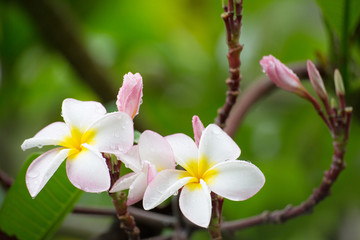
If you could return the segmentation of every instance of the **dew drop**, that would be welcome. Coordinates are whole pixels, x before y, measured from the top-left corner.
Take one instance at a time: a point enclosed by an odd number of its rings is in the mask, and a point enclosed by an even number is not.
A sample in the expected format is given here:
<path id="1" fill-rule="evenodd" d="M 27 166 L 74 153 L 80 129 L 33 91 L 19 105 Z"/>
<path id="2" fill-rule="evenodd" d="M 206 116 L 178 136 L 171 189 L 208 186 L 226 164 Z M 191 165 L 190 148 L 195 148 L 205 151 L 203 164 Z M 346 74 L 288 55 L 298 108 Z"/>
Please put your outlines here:
<path id="1" fill-rule="evenodd" d="M 179 192 L 180 191 L 177 191 L 173 193 L 173 196 L 177 196 Z"/>
<path id="2" fill-rule="evenodd" d="M 32 170 L 34 171 L 30 171 L 27 173 L 27 177 L 31 178 L 35 178 L 39 176 L 40 174 L 40 172 L 36 170 Z"/>

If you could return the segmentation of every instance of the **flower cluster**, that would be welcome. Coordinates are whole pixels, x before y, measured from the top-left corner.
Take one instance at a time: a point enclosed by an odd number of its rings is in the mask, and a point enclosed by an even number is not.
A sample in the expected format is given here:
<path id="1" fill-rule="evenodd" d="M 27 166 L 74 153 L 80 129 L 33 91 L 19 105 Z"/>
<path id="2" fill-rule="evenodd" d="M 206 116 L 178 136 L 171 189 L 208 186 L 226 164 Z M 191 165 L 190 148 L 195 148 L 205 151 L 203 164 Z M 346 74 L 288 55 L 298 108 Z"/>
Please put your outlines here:
<path id="1" fill-rule="evenodd" d="M 179 202 L 180 208 L 185 217 L 195 224 L 204 227 L 208 227 L 211 216 L 211 192 L 234 201 L 240 201 L 248 199 L 258 192 L 264 184 L 265 180 L 263 173 L 254 165 L 246 161 L 236 160 L 240 155 L 240 149 L 234 141 L 217 125 L 211 124 L 205 128 L 198 117 L 194 116 L 193 120 L 194 140 L 181 133 L 163 137 L 157 133 L 147 130 L 142 133 L 137 145 L 133 145 L 134 137 L 133 119 L 138 113 L 142 97 L 142 77 L 138 74 L 127 73 L 124 77 L 123 85 L 120 89 L 116 103 L 118 108 L 117 112 L 107 113 L 105 108 L 99 103 L 90 101 L 86 102 L 72 99 L 64 99 L 62 106 L 62 115 L 65 122 L 56 122 L 45 127 L 32 138 L 25 140 L 22 146 L 23 150 L 34 147 L 40 147 L 44 145 L 55 145 L 55 148 L 42 154 L 32 162 L 27 171 L 26 178 L 26 184 L 31 196 L 35 198 L 63 161 L 66 161 L 66 170 L 69 180 L 75 187 L 88 192 L 115 192 L 129 189 L 127 201 L 128 206 L 142 200 L 144 209 L 148 210 L 156 207 L 172 195 L 180 191 Z M 133 172 L 120 177 L 112 186 L 109 171 L 103 153 L 113 154 Z"/>

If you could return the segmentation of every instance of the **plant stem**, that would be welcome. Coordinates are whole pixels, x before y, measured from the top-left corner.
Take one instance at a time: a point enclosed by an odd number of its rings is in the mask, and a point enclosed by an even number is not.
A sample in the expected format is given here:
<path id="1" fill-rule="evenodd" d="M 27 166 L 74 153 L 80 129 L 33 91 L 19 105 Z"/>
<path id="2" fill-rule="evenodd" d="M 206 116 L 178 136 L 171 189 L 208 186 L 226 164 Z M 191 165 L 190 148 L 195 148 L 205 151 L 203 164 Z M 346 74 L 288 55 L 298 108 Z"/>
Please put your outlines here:
<path id="1" fill-rule="evenodd" d="M 120 228 L 124 230 L 128 236 L 129 240 L 140 240 L 140 231 L 135 222 L 134 217 L 129 214 L 127 207 L 127 195 L 123 192 L 119 192 L 113 193 L 107 192 L 112 199 L 113 204 L 116 210 L 118 219 L 120 220 Z M 116 159 L 116 158 L 109 154 L 103 154 L 109 169 L 109 173 L 111 178 L 111 185 L 110 189 L 119 177 L 120 173 L 120 168 L 121 162 Z"/>
<path id="2" fill-rule="evenodd" d="M 211 236 L 212 239 L 217 240 L 222 240 L 221 229 L 221 222 L 222 208 L 224 199 L 216 194 L 212 192 L 211 194 L 212 202 L 212 214 L 209 227 L 209 232 Z"/>
<path id="3" fill-rule="evenodd" d="M 224 6 L 224 12 L 221 16 L 224 21 L 227 37 L 228 52 L 227 56 L 229 64 L 229 71 L 230 77 L 225 81 L 228 86 L 228 90 L 226 94 L 226 99 L 225 103 L 222 108 L 219 109 L 217 118 L 215 121 L 216 124 L 223 128 L 225 127 L 225 123 L 233 106 L 234 105 L 239 94 L 239 90 L 241 78 L 240 69 L 241 63 L 240 58 L 240 54 L 243 48 L 243 46 L 239 44 L 240 34 L 241 36 L 242 14 L 242 1 L 235 1 L 235 11 L 234 8 L 234 3 L 232 0 L 228 0 L 228 6 Z"/>

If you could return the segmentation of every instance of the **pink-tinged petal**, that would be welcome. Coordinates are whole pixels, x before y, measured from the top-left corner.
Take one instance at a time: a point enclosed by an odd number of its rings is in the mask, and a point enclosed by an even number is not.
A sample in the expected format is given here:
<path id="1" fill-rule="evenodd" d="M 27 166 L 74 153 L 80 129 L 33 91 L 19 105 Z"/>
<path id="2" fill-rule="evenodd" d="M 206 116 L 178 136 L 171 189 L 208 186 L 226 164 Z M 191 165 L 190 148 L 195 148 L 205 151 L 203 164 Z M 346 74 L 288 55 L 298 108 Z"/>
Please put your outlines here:
<path id="1" fill-rule="evenodd" d="M 128 195 L 127 204 L 127 205 L 131 205 L 143 199 L 144 193 L 146 189 L 147 185 L 147 178 L 146 173 L 140 173 L 131 186 L 130 186 Z"/>
<path id="2" fill-rule="evenodd" d="M 214 124 L 209 124 L 203 132 L 200 140 L 199 149 L 199 158 L 205 155 L 209 161 L 211 166 L 212 165 L 219 162 L 230 160 L 236 160 L 240 155 L 241 151 L 237 144 L 233 140 L 233 139 L 226 134 L 221 128 Z"/>
<path id="3" fill-rule="evenodd" d="M 71 128 L 75 127 L 82 132 L 86 130 L 94 121 L 106 114 L 106 110 L 102 104 L 98 102 L 92 101 L 81 101 L 73 99 L 68 98 L 63 101 L 62 108 L 62 115 L 66 124 Z"/>
<path id="4" fill-rule="evenodd" d="M 174 194 L 182 187 L 191 180 L 194 178 L 190 177 L 182 177 L 184 176 L 188 176 L 185 171 L 172 169 L 167 169 L 162 171 L 158 174 L 156 176 L 148 186 L 145 192 L 143 200 L 143 206 L 145 210 L 149 210 L 157 206 Z"/>
<path id="5" fill-rule="evenodd" d="M 175 157 L 175 161 L 181 166 L 186 169 L 189 169 L 188 165 L 190 161 L 192 161 L 198 157 L 198 151 L 197 147 L 195 143 L 191 138 L 184 134 L 178 133 L 179 134 L 168 135 L 170 136 L 165 137 L 172 149 Z"/>
<path id="6" fill-rule="evenodd" d="M 153 164 L 146 162 L 145 163 L 147 167 L 147 182 L 149 185 L 158 173 L 158 171 L 157 171 L 155 166 Z"/>
<path id="7" fill-rule="evenodd" d="M 122 152 L 127 152 L 132 147 L 134 139 L 133 121 L 128 115 L 122 112 L 114 112 L 105 115 L 96 121 L 90 126 L 88 131 L 94 131 L 94 136 L 93 141 L 89 144 L 95 147 L 101 152 L 115 153 Z"/>
<path id="8" fill-rule="evenodd" d="M 206 228 L 208 227 L 211 218 L 211 214 L 212 208 L 210 191 L 205 182 L 201 178 L 199 183 L 190 183 L 184 186 L 181 192 L 179 200 L 179 206 L 183 214 L 188 220 L 201 227 Z"/>
<path id="9" fill-rule="evenodd" d="M 314 64 L 309 60 L 307 62 L 307 71 L 312 85 L 314 89 L 318 95 L 321 99 L 327 99 L 327 93 L 325 88 L 324 83 L 319 72 Z"/>
<path id="10" fill-rule="evenodd" d="M 119 111 L 122 112 L 126 112 L 129 116 L 133 118 L 138 114 L 140 105 L 142 102 L 142 97 L 143 93 L 142 92 L 143 84 L 141 75 L 139 73 L 133 74 L 129 72 L 129 73 L 124 76 L 124 79 L 123 84 L 119 91 L 117 98 L 117 102 L 116 103 Z"/>
<path id="11" fill-rule="evenodd" d="M 28 139 L 27 138 L 21 146 L 21 148 L 24 150 L 35 147 L 41 147 L 45 145 L 57 145 L 63 140 L 65 136 L 69 136 L 70 132 L 66 124 L 62 122 L 54 122 L 41 130 L 32 138 Z"/>
<path id="12" fill-rule="evenodd" d="M 70 150 L 61 148 L 56 148 L 51 150 L 44 153 L 38 157 L 32 162 L 27 170 L 26 175 L 26 184 L 29 191 L 31 197 L 35 198 L 58 168 L 68 155 Z"/>
<path id="13" fill-rule="evenodd" d="M 240 201 L 245 200 L 251 197 L 257 193 L 263 186 L 265 182 L 265 178 L 262 172 L 254 165 L 248 162 L 239 160 L 233 160 L 235 161 L 230 161 L 218 163 L 210 169 L 214 174 L 206 180 L 208 186 L 212 191 L 221 196 L 228 199 L 236 201 Z"/>
<path id="14" fill-rule="evenodd" d="M 141 173 L 136 173 L 132 172 L 125 175 L 118 179 L 113 185 L 109 192 L 113 193 L 116 192 L 121 191 L 127 189 L 129 189 L 131 185 Z"/>
<path id="15" fill-rule="evenodd" d="M 102 157 L 101 153 L 87 144 L 83 144 L 84 149 L 73 157 L 67 159 L 66 164 L 66 168 L 68 177 L 71 183 L 76 187 L 86 192 L 102 192 L 108 190 L 110 186 L 110 179 L 109 170 L 106 164 L 106 160 Z"/>
<path id="16" fill-rule="evenodd" d="M 196 145 L 199 146 L 200 139 L 203 131 L 204 130 L 204 126 L 198 116 L 194 115 L 192 119 L 192 123 L 193 127 L 194 137 Z"/>
<path id="17" fill-rule="evenodd" d="M 135 172 L 139 172 L 142 170 L 143 166 L 143 164 L 140 158 L 138 145 L 134 145 L 127 153 L 121 153 L 116 155 L 119 160 L 125 164 L 125 167 L 130 169 Z"/>
<path id="18" fill-rule="evenodd" d="M 147 161 L 154 165 L 158 171 L 166 169 L 171 169 L 175 168 L 175 163 L 174 154 L 170 145 L 162 136 L 155 132 L 149 130 L 145 130 L 141 135 L 139 139 L 139 151 L 140 157 L 143 161 Z"/>
<path id="19" fill-rule="evenodd" d="M 296 93 L 302 97 L 308 98 L 309 94 L 307 91 L 302 85 L 299 79 L 296 74 L 277 59 L 271 55 L 267 56 L 264 56 L 260 62 L 261 67 L 262 66 L 263 70 L 274 83 L 276 85 L 284 90 Z"/>

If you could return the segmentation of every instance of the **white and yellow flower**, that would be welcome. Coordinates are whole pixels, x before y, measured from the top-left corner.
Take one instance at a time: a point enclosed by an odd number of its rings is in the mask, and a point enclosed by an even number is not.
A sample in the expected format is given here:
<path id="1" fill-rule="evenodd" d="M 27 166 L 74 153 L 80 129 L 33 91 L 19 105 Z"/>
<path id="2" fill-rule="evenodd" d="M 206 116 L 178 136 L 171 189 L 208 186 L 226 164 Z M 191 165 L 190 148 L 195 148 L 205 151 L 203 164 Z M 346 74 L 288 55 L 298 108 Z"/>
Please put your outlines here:
<path id="1" fill-rule="evenodd" d="M 195 136 L 201 134 L 198 146 L 191 138 L 183 134 L 176 134 L 166 137 L 172 148 L 175 156 L 175 160 L 184 170 L 169 169 L 161 171 L 151 182 L 145 192 L 143 200 L 143 205 L 145 210 L 149 210 L 155 207 L 182 188 L 179 198 L 179 203 L 180 209 L 186 218 L 195 224 L 206 228 L 209 224 L 211 216 L 211 191 L 225 198 L 236 201 L 240 201 L 245 200 L 251 197 L 259 191 L 265 183 L 265 179 L 263 173 L 254 165 L 246 161 L 236 160 L 240 154 L 240 149 L 234 141 L 220 128 L 217 125 L 211 124 L 202 131 L 201 126 L 197 121 L 193 121 L 193 126 L 200 129 L 194 129 Z"/>
<path id="2" fill-rule="evenodd" d="M 34 160 L 29 167 L 26 174 L 26 184 L 31 196 L 35 197 L 41 190 L 61 164 L 66 159 L 66 167 L 67 175 L 70 181 L 75 187 L 88 192 L 100 192 L 108 190 L 110 186 L 110 180 L 109 171 L 104 158 L 101 152 L 114 153 L 126 152 L 130 149 L 133 143 L 133 122 L 130 116 L 123 112 L 106 113 L 106 109 L 100 103 L 91 101 L 84 102 L 73 99 L 64 99 L 62 106 L 62 115 L 65 122 L 56 122 L 49 125 L 40 131 L 32 138 L 25 140 L 21 147 L 24 150 L 35 147 L 41 147 L 45 145 L 56 145 L 57 147 L 44 153 Z"/>

